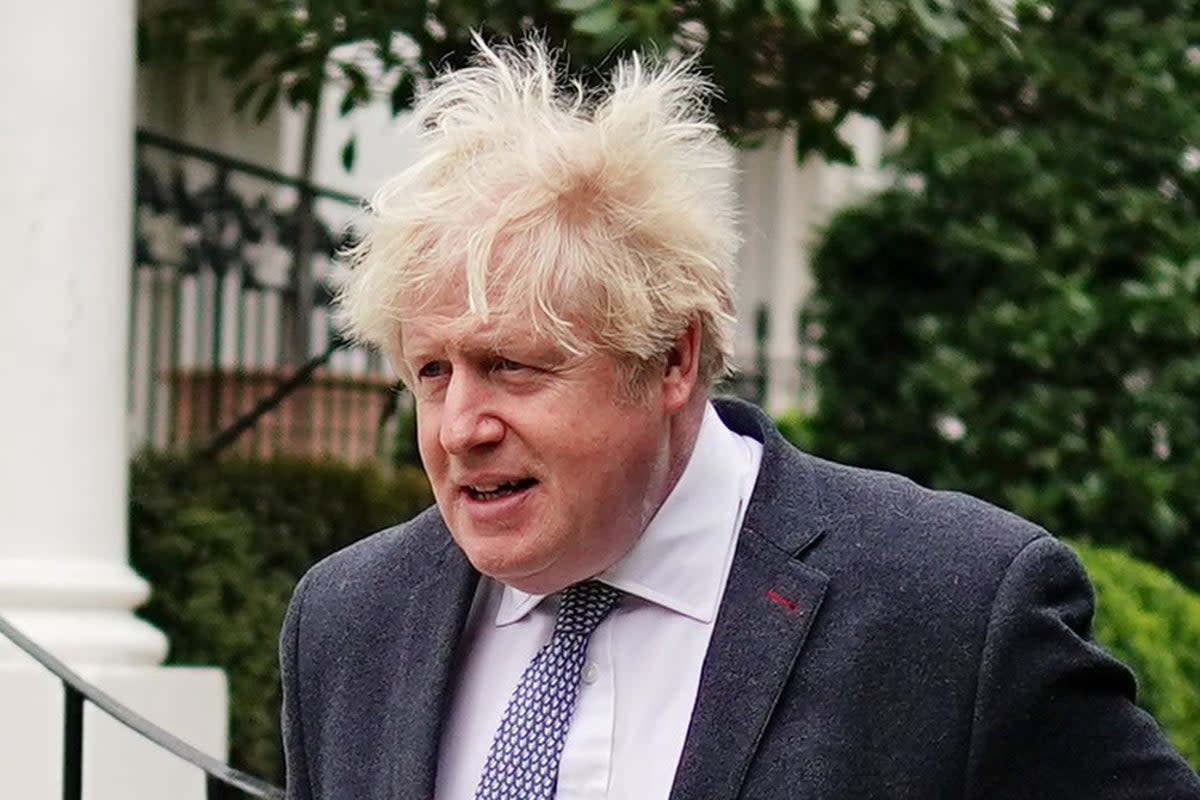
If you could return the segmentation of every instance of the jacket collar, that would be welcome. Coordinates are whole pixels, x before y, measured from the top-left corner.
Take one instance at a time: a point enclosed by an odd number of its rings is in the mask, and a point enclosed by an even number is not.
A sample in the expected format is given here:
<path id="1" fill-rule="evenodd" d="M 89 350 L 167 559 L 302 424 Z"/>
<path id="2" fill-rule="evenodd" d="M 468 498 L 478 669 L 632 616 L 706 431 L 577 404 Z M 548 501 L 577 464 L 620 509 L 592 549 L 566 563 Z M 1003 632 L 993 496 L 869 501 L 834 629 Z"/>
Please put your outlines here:
<path id="1" fill-rule="evenodd" d="M 699 691 L 670 799 L 702 797 L 720 800 L 736 798 L 749 770 L 755 752 L 787 682 L 793 672 L 824 597 L 829 578 L 799 560 L 824 534 L 829 517 L 816 481 L 816 461 L 794 449 L 779 435 L 770 419 L 757 408 L 741 401 L 723 400 L 716 403 L 720 416 L 733 431 L 758 438 L 764 445 L 763 461 L 739 539 L 732 568 L 702 671 Z"/>

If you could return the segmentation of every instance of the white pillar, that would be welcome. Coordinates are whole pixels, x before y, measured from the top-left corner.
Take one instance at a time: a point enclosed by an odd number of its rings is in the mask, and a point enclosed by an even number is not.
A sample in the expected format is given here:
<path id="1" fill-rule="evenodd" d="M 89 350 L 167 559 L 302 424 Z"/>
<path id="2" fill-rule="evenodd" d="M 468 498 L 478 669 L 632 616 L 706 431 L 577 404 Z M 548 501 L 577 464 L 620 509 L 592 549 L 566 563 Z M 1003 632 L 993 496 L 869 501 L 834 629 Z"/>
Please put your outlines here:
<path id="1" fill-rule="evenodd" d="M 800 305 L 806 298 L 812 283 L 804 246 L 810 231 L 809 189 L 818 179 L 822 164 L 810 158 L 803 165 L 796 162 L 794 133 L 771 133 L 761 146 L 739 153 L 745 241 L 740 257 L 739 300 L 740 307 L 739 364 L 744 368 L 753 368 L 755 310 L 765 304 L 769 316 L 765 346 L 767 377 L 765 404 L 769 411 L 778 412 L 800 405 L 801 401 L 797 368 L 798 348 L 795 323 Z"/>
<path id="2" fill-rule="evenodd" d="M 773 177 L 778 181 L 774 223 L 774 238 L 770 265 L 772 306 L 770 312 L 767 342 L 768 382 L 765 403 L 769 410 L 776 413 L 797 407 L 810 400 L 802 394 L 809 388 L 801 385 L 798 364 L 800 353 L 797 326 L 798 311 L 807 300 L 813 284 L 808 248 L 813 223 L 812 188 L 819 184 L 824 163 L 811 157 L 799 165 L 796 160 L 795 133 L 790 132 L 780 137 L 778 150 L 774 153 Z"/>
<path id="3" fill-rule="evenodd" d="M 799 361 L 807 355 L 801 349 L 797 319 L 814 287 L 810 256 L 832 214 L 840 207 L 882 186 L 886 178 L 879 169 L 884 136 L 876 123 L 863 117 L 850 117 L 840 132 L 856 151 L 858 166 L 832 165 L 814 156 L 797 163 L 794 132 L 771 133 L 760 147 L 739 152 L 740 190 L 744 211 L 743 234 L 746 240 L 739 257 L 739 302 L 740 325 L 736 345 L 739 367 L 753 367 L 754 308 L 764 303 L 769 311 L 766 350 L 768 372 L 765 405 L 773 413 L 799 407 L 810 411 L 815 401 L 815 387 L 804 383 Z"/>
<path id="4" fill-rule="evenodd" d="M 125 393 L 132 222 L 134 35 L 134 0 L 72 0 L 54 3 L 13 3 L 0 30 L 0 235 L 0 499 L 0 614 L 88 677 L 217 755 L 224 755 L 225 704 L 223 675 L 217 670 L 174 670 L 158 667 L 168 651 L 164 635 L 132 614 L 149 589 L 127 564 L 128 464 Z M 3 639 L 0 646 L 0 742 L 6 768 L 0 771 L 0 797 L 49 798 L 59 791 L 62 703 L 58 684 Z M 138 770 L 157 771 L 151 749 L 129 738 L 112 734 L 89 706 L 85 748 L 87 797 L 143 796 Z M 94 782 L 116 771 L 121 776 L 97 789 Z M 198 796 L 190 785 L 179 796 Z"/>
<path id="5" fill-rule="evenodd" d="M 125 397 L 131 246 L 133 143 L 133 5 L 131 0 L 77 1 L 69 3 L 21 3 L 18 24 L 6 25 L 0 52 L 0 94 L 0 276 L 0 372 L 7 387 L 0 397 L 0 612 L 45 646 L 70 660 L 89 663 L 158 664 L 166 654 L 166 637 L 129 613 L 146 597 L 148 588 L 127 564 L 128 467 Z"/>

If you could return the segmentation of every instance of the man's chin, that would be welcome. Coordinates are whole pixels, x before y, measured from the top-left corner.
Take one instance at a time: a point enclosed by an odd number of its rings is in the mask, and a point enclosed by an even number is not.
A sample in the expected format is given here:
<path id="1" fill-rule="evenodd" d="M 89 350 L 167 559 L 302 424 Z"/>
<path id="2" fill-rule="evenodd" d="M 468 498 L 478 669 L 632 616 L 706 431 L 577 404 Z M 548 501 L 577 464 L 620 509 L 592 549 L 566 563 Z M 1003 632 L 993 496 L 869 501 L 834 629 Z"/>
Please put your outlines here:
<path id="1" fill-rule="evenodd" d="M 543 553 L 522 553 L 519 548 L 519 542 L 511 540 L 506 542 L 500 537 L 489 537 L 486 541 L 458 540 L 459 544 L 476 570 L 485 575 L 526 593 L 544 595 L 560 590 L 574 581 L 557 574 L 556 559 Z"/>
<path id="2" fill-rule="evenodd" d="M 456 533 L 454 538 L 466 555 L 474 568 L 485 575 L 508 583 L 536 571 L 539 565 L 530 555 L 523 552 L 521 536 L 518 532 L 511 531 L 498 533 L 489 531 L 482 533 L 467 531 L 460 534 Z"/>

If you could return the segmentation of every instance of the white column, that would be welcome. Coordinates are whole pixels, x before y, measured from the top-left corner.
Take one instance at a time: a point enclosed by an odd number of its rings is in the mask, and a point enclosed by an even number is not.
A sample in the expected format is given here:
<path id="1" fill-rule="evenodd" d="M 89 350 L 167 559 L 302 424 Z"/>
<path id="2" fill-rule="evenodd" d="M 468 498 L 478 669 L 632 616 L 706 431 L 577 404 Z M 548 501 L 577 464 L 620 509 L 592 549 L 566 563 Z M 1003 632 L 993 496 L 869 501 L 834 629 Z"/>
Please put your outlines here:
<path id="1" fill-rule="evenodd" d="M 127 564 L 128 457 L 125 395 L 132 222 L 134 50 L 134 0 L 71 0 L 64 2 L 11 4 L 0 32 L 0 250 L 0 562 L 0 614 L 97 683 L 216 755 L 223 755 L 225 734 L 224 679 L 217 669 L 177 670 L 159 667 L 168 650 L 165 636 L 131 612 L 148 594 L 148 586 Z M 0 773 L 0 797 L 47 798 L 58 796 L 61 771 L 61 688 L 4 639 L 0 643 L 0 739 L 5 767 Z M 94 798 L 150 796 L 142 789 L 168 771 L 189 770 L 114 728 L 88 707 L 85 730 L 85 795 Z M 186 777 L 174 797 L 203 797 L 198 775 Z"/>
<path id="2" fill-rule="evenodd" d="M 823 165 L 811 159 L 802 164 L 796 163 L 794 133 L 772 133 L 760 147 L 743 151 L 739 156 L 744 213 L 743 232 L 745 241 L 740 256 L 739 299 L 740 321 L 738 341 L 739 363 L 744 368 L 753 366 L 755 310 L 765 303 L 769 315 L 765 347 L 767 363 L 766 407 L 774 413 L 800 405 L 797 365 L 798 350 L 795 322 L 800 304 L 807 297 L 812 281 L 804 248 L 810 229 L 811 211 L 807 189 L 818 179 L 816 173 Z"/>
<path id="3" fill-rule="evenodd" d="M 2 36 L 0 60 L 0 176 L 0 373 L 7 388 L 0 395 L 0 611 L 42 644 L 72 660 L 93 663 L 157 664 L 166 656 L 166 637 L 129 613 L 146 597 L 148 586 L 127 566 L 127 460 L 125 394 L 132 214 L 134 9 L 131 0 L 78 1 L 67 3 L 22 3 Z"/>
<path id="4" fill-rule="evenodd" d="M 781 136 L 772 174 L 778 183 L 773 223 L 774 236 L 770 262 L 772 297 L 767 343 L 768 380 L 765 404 L 769 410 L 776 413 L 797 407 L 808 400 L 803 397 L 798 366 L 799 348 L 796 323 L 800 307 L 808 298 L 813 282 L 807 247 L 813 226 L 812 187 L 819 184 L 824 163 L 810 157 L 800 164 L 796 160 L 794 131 Z"/>
<path id="5" fill-rule="evenodd" d="M 740 149 L 737 154 L 738 191 L 742 214 L 741 223 L 742 245 L 738 255 L 738 268 L 736 286 L 738 324 L 735 337 L 735 361 L 740 370 L 753 370 L 756 345 L 755 334 L 755 315 L 758 308 L 766 302 L 770 294 L 768 261 L 773 233 L 771 227 L 773 220 L 769 210 L 775 207 L 775 182 L 769 178 L 775 166 L 771 157 L 774 141 L 758 147 Z"/>
<path id="6" fill-rule="evenodd" d="M 803 384 L 799 361 L 802 355 L 796 321 L 814 287 L 810 257 L 823 228 L 838 208 L 881 186 L 885 180 L 878 168 L 884 138 L 876 122 L 852 116 L 842 129 L 842 135 L 854 146 L 859 166 L 832 165 L 814 156 L 798 163 L 795 156 L 795 136 L 793 132 L 771 133 L 760 147 L 739 152 L 740 188 L 744 211 L 743 234 L 746 239 L 739 258 L 739 333 L 736 341 L 739 367 L 752 368 L 754 309 L 761 303 L 767 304 L 769 319 L 766 344 L 768 377 L 765 406 L 774 413 L 798 407 L 810 409 L 815 401 L 814 387 Z"/>

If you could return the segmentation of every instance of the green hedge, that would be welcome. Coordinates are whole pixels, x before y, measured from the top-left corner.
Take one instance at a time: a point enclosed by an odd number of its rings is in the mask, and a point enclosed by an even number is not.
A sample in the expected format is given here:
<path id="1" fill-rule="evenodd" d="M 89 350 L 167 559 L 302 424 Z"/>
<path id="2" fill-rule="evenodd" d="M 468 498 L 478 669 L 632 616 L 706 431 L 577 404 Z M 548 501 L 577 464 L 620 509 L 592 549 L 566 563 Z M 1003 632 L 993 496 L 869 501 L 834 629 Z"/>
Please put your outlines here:
<path id="1" fill-rule="evenodd" d="M 279 628 L 290 592 L 305 569 L 323 556 L 371 532 L 412 516 L 431 502 L 426 480 L 417 469 L 384 473 L 375 469 L 295 460 L 225 461 L 185 472 L 176 461 L 142 457 L 133 464 L 131 508 L 131 559 L 135 568 L 151 583 L 154 592 L 141 614 L 164 631 L 171 641 L 170 663 L 214 665 L 226 669 L 231 689 L 231 760 L 234 765 L 270 780 L 282 782 L 283 772 L 278 726 L 280 700 L 276 648 Z"/>
<path id="2" fill-rule="evenodd" d="M 1074 544 L 1076 550 L 1085 564 L 1096 588 L 1097 610 L 1094 627 L 1094 636 L 1132 668 L 1138 678 L 1139 704 L 1151 711 L 1179 750 L 1192 765 L 1200 765 L 1200 595 L 1189 591 L 1165 572 L 1116 550 Z"/>
<path id="3" fill-rule="evenodd" d="M 1020 3 L 1019 51 L 984 47 L 961 107 L 939 119 L 915 121 L 896 166 L 904 175 L 896 187 L 834 218 L 814 259 L 814 328 L 822 331 L 814 451 L 836 460 L 898 471 L 928 485 L 965 490 L 996 502 L 1065 535 L 1122 549 L 1167 569 L 1194 589 L 1200 589 L 1200 200 L 1200 50 L 1200 15 L 1184 0 L 1137 4 L 1081 0 L 1068 4 Z"/>

